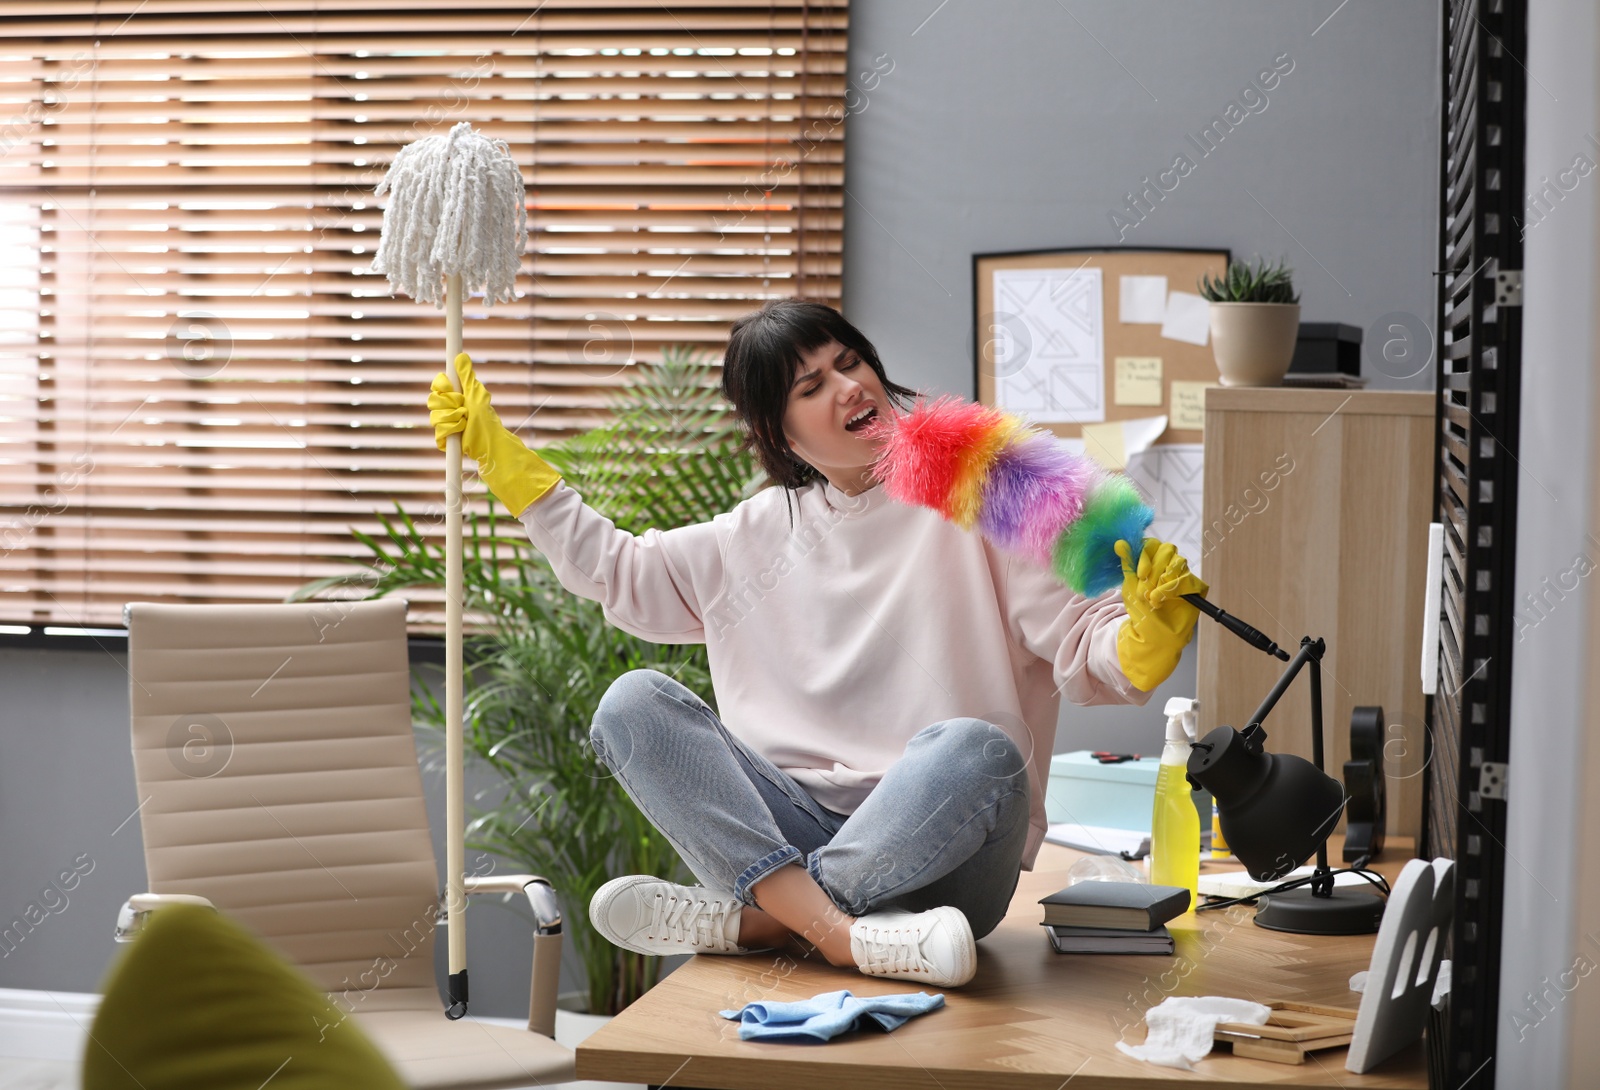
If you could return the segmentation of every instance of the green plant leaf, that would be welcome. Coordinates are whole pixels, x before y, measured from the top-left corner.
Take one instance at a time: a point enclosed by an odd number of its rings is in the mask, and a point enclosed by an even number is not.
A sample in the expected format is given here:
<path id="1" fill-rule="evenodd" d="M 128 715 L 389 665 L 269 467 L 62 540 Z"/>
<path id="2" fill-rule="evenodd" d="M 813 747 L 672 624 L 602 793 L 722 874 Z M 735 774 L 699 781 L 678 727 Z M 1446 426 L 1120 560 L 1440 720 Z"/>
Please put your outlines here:
<path id="1" fill-rule="evenodd" d="M 1220 279 L 1208 271 L 1197 281 L 1197 290 L 1206 300 L 1214 302 L 1251 302 L 1296 303 L 1300 300 L 1293 288 L 1291 271 L 1285 262 L 1271 264 L 1261 257 L 1252 262 L 1230 261 Z"/>

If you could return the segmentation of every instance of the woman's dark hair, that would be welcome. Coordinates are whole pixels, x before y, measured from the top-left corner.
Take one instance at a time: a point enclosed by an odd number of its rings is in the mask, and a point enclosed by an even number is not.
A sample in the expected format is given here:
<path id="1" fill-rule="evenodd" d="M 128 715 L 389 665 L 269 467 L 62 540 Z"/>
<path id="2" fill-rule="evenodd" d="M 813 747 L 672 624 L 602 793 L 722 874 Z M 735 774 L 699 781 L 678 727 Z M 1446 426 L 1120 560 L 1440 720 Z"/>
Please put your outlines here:
<path id="1" fill-rule="evenodd" d="M 820 477 L 820 472 L 794 454 L 784 434 L 782 424 L 794 378 L 804 354 L 833 340 L 857 353 L 876 374 L 889 398 L 904 412 L 921 392 L 889 381 L 877 353 L 865 336 L 830 306 L 811 299 L 785 298 L 768 301 L 758 310 L 739 317 L 732 326 L 723 362 L 721 392 L 744 425 L 745 437 L 739 451 L 752 451 L 772 483 L 793 491 Z"/>

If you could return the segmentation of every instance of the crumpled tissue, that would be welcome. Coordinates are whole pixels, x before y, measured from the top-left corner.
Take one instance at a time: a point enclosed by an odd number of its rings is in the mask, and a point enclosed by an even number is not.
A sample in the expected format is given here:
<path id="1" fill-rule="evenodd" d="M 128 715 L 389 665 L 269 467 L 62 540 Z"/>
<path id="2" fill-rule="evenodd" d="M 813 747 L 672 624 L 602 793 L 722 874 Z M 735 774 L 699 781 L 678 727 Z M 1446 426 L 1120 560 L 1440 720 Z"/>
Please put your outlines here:
<path id="1" fill-rule="evenodd" d="M 1264 1005 L 1239 998 L 1209 997 L 1169 997 L 1146 1013 L 1147 1037 L 1142 1045 L 1129 1045 L 1121 1041 L 1116 1042 L 1118 1049 L 1129 1056 L 1163 1066 L 1193 1070 L 1193 1064 L 1212 1051 L 1216 1024 L 1224 1022 L 1264 1025 L 1270 1016 L 1270 1009 Z"/>

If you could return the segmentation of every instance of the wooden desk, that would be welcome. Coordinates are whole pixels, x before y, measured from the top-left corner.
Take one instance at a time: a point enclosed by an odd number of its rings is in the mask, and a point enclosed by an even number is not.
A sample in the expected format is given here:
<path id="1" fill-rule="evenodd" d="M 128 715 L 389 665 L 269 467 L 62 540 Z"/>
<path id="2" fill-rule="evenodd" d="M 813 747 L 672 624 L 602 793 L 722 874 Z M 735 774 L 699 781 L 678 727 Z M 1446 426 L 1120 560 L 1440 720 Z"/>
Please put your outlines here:
<path id="1" fill-rule="evenodd" d="M 1346 1049 L 1330 1049 L 1300 1067 L 1236 1057 L 1221 1045 L 1191 1073 L 1134 1060 L 1115 1049 L 1117 1039 L 1143 1042 L 1143 1012 L 1169 995 L 1225 995 L 1255 1000 L 1292 999 L 1355 1008 L 1361 996 L 1348 990 L 1349 976 L 1368 967 L 1374 938 L 1297 936 L 1256 928 L 1247 913 L 1222 910 L 1186 915 L 1170 924 L 1177 946 L 1174 956 L 1055 955 L 1041 929 L 1038 899 L 1066 885 L 1066 871 L 1080 853 L 1046 843 L 1032 872 L 1022 872 L 1008 917 L 980 943 L 978 974 L 966 987 L 944 990 L 945 1006 L 886 1034 L 871 1028 L 816 1046 L 739 1041 L 736 1023 L 717 1014 L 755 1000 L 790 1001 L 844 988 L 862 996 L 919 990 L 912 982 L 882 979 L 780 954 L 693 957 L 576 1049 L 578 1078 L 642 1082 L 679 1088 L 810 1090 L 816 1086 L 943 1090 L 1059 1090 L 1070 1080 L 1073 1090 L 1135 1090 L 1187 1081 L 1229 1086 L 1426 1088 L 1426 1057 L 1419 1042 L 1362 1077 L 1345 1070 Z M 1376 868 L 1392 880 L 1410 855 L 1409 843 L 1396 837 Z M 1205 873 L 1240 869 L 1207 862 Z"/>

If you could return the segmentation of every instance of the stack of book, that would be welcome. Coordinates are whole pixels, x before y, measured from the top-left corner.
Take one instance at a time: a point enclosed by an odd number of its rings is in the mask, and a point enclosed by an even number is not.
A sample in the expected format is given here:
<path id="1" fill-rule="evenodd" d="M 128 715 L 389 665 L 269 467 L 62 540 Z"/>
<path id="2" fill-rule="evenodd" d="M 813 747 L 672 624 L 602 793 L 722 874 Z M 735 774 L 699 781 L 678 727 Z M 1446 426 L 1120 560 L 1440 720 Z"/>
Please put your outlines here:
<path id="1" fill-rule="evenodd" d="M 1190 908 L 1190 891 L 1185 888 L 1127 882 L 1081 881 L 1042 899 L 1045 930 L 1056 953 L 1171 954 L 1175 947 L 1166 923 Z"/>

